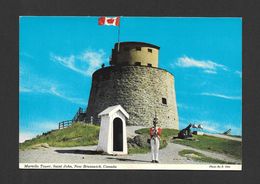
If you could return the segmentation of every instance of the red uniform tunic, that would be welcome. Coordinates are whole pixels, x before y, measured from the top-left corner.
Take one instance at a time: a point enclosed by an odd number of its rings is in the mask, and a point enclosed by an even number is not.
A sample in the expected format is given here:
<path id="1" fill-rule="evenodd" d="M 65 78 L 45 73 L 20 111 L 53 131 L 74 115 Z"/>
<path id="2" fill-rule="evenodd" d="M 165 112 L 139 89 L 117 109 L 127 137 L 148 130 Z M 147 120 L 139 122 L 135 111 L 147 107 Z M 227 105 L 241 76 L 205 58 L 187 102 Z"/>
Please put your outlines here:
<path id="1" fill-rule="evenodd" d="M 162 128 L 156 128 L 157 130 L 157 134 L 160 139 L 160 137 L 162 132 Z M 151 128 L 150 129 L 150 136 L 152 139 L 152 137 L 154 133 L 154 127 L 153 127 Z"/>

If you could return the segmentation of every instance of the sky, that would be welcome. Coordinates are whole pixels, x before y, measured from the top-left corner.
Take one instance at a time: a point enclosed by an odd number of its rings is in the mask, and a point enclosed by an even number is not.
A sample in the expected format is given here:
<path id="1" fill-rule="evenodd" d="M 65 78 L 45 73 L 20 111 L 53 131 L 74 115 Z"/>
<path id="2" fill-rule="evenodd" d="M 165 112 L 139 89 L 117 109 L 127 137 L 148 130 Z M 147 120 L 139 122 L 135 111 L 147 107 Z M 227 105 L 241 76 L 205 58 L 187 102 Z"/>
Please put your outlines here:
<path id="1" fill-rule="evenodd" d="M 159 67 L 165 69 L 174 75 L 180 129 L 186 127 L 189 123 L 202 124 L 205 131 L 213 133 L 222 133 L 231 127 L 233 135 L 242 135 L 242 18 L 204 18 L 158 17 L 120 17 L 120 41 L 136 41 L 154 44 L 160 46 L 159 61 Z M 102 63 L 108 66 L 112 48 L 118 40 L 118 26 L 98 26 L 98 17 L 81 16 L 61 17 L 49 16 L 21 16 L 19 22 L 20 26 L 19 35 L 19 124 L 20 142 L 47 131 L 58 128 L 58 122 L 72 119 L 79 107 L 86 109 L 91 85 L 91 77 L 93 72 L 101 67 Z"/>

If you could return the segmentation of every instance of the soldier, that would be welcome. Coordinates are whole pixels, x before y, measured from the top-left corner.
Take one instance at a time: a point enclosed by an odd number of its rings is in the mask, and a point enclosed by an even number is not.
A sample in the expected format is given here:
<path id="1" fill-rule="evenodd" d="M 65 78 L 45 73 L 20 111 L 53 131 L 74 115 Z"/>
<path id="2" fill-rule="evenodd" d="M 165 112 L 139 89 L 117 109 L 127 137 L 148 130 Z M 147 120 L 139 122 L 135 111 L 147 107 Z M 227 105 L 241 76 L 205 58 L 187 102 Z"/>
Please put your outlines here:
<path id="1" fill-rule="evenodd" d="M 160 135 L 161 137 L 162 130 L 161 128 L 157 128 L 156 125 L 157 123 L 158 125 L 158 119 L 155 115 L 155 117 L 153 121 L 153 126 L 154 127 L 150 128 L 150 135 L 151 141 L 150 141 L 152 157 L 152 163 L 159 163 L 158 159 L 159 155 L 160 139 Z"/>

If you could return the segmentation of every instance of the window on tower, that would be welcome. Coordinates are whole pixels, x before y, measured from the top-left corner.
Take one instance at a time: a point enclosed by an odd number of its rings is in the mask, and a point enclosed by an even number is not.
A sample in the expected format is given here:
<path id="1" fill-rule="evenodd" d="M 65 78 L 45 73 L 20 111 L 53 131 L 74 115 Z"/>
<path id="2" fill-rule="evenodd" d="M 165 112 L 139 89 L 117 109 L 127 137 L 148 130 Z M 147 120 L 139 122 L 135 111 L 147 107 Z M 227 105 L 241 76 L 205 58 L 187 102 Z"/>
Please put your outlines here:
<path id="1" fill-rule="evenodd" d="M 141 47 L 136 47 L 137 52 L 138 51 L 141 51 Z"/>
<path id="2" fill-rule="evenodd" d="M 162 103 L 166 105 L 167 105 L 167 99 L 166 98 L 162 98 Z"/>
<path id="3" fill-rule="evenodd" d="M 148 48 L 148 52 L 152 53 L 152 49 Z"/>

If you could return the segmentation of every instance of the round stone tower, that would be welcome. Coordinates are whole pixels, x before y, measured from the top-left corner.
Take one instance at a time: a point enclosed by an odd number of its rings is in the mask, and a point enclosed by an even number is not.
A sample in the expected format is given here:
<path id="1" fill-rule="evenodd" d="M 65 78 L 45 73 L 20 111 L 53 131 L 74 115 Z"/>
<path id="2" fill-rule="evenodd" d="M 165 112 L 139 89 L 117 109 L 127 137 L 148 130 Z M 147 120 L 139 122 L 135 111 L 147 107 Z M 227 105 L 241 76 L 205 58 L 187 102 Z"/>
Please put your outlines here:
<path id="1" fill-rule="evenodd" d="M 97 115 L 109 106 L 120 105 L 129 113 L 129 120 L 127 121 L 127 125 L 140 125 L 148 127 L 152 126 L 152 122 L 156 112 L 156 114 L 159 120 L 159 126 L 166 128 L 173 128 L 178 129 L 178 117 L 174 84 L 174 76 L 166 70 L 158 68 L 158 57 L 160 47 L 151 44 L 139 42 L 121 42 L 120 45 L 119 52 L 117 43 L 112 50 L 112 56 L 110 60 L 110 66 L 101 68 L 94 72 L 92 78 L 92 85 L 87 108 L 86 111 L 86 122 L 92 121 L 95 123 L 101 123 Z"/>

